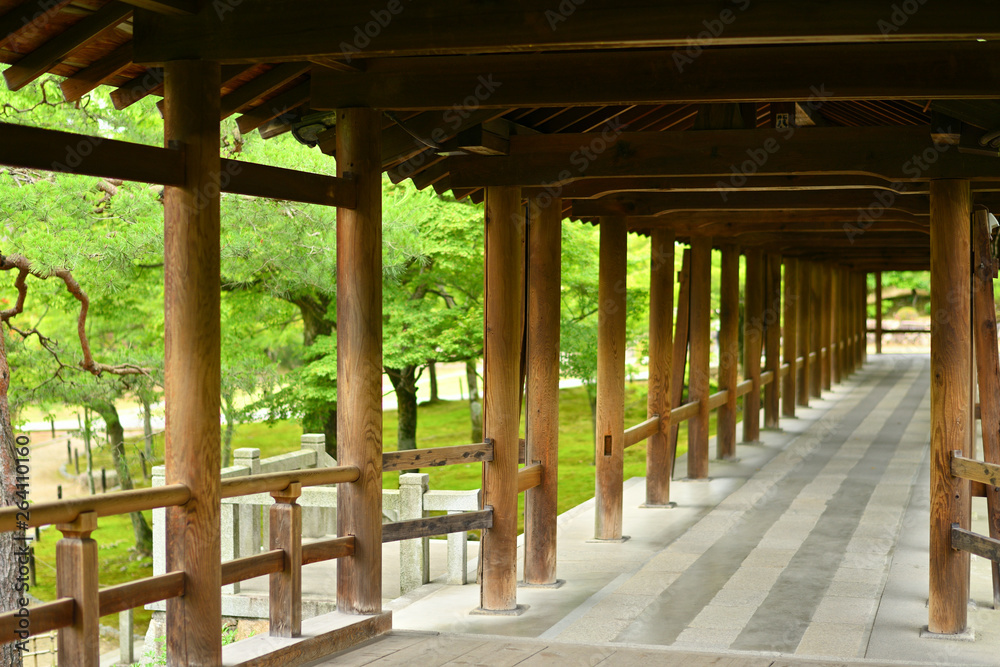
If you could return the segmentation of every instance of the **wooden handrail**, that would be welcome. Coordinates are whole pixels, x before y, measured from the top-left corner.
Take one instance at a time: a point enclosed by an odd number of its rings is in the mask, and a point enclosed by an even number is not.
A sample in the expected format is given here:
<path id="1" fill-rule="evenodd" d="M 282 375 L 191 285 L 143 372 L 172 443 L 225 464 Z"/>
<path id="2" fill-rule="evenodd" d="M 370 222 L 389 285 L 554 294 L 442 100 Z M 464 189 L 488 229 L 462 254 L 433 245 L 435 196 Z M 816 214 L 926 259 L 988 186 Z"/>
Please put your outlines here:
<path id="1" fill-rule="evenodd" d="M 38 635 L 69 626 L 73 623 L 75 604 L 74 598 L 61 598 L 55 601 L 39 605 L 28 607 L 30 626 L 27 630 L 32 635 Z M 20 637 L 14 634 L 23 629 L 18 626 L 21 618 L 17 616 L 18 611 L 9 611 L 0 615 L 0 643 L 4 643 Z"/>
<path id="2" fill-rule="evenodd" d="M 339 483 L 348 483 L 356 481 L 360 475 L 359 469 L 354 466 L 338 466 L 333 467 L 295 470 L 291 471 L 261 474 L 224 479 L 221 483 L 221 498 L 226 498 L 284 490 L 290 483 L 299 482 L 303 487 Z"/>
<path id="3" fill-rule="evenodd" d="M 643 441 L 655 434 L 660 429 L 660 419 L 659 415 L 654 415 L 646 420 L 624 431 L 624 447 L 626 448 Z"/>
<path id="4" fill-rule="evenodd" d="M 164 507 L 184 505 L 190 498 L 190 490 L 183 484 L 173 484 L 164 486 L 124 491 L 86 497 L 31 504 L 27 512 L 23 512 L 15 507 L 0 508 L 0 532 L 7 532 L 17 529 L 19 520 L 30 527 L 73 522 L 83 512 L 96 512 L 98 517 L 115 515 Z M 23 520 L 25 513 L 29 515 L 27 520 Z"/>
<path id="5" fill-rule="evenodd" d="M 729 390 L 723 390 L 708 396 L 708 407 L 709 411 L 717 408 L 727 403 L 729 396 Z"/>
<path id="6" fill-rule="evenodd" d="M 275 549 L 263 553 L 223 562 L 221 568 L 221 582 L 223 586 L 280 571 L 284 568 L 284 551 L 280 549 Z"/>
<path id="7" fill-rule="evenodd" d="M 955 450 L 952 456 L 951 467 L 952 475 L 961 478 L 979 482 L 991 486 L 1000 486 L 1000 465 L 966 458 L 962 454 L 960 450 Z"/>
<path id="8" fill-rule="evenodd" d="M 530 489 L 540 485 L 542 481 L 543 470 L 543 466 L 539 464 L 533 464 L 518 470 L 517 481 L 518 479 L 518 494 Z"/>
<path id="9" fill-rule="evenodd" d="M 736 392 L 738 397 L 740 397 L 750 393 L 753 389 L 753 381 L 750 379 L 746 379 L 738 384 L 736 388 Z"/>
<path id="10" fill-rule="evenodd" d="M 346 557 L 354 554 L 355 548 L 355 536 L 344 536 L 306 544 L 302 544 L 302 561 L 303 565 Z"/>
<path id="11" fill-rule="evenodd" d="M 101 589 L 99 595 L 100 616 L 105 616 L 148 604 L 184 595 L 185 580 L 183 571 L 175 571 L 167 573 Z"/>
<path id="12" fill-rule="evenodd" d="M 690 419 L 699 414 L 700 408 L 700 401 L 693 401 L 675 408 L 671 409 L 671 424 L 679 424 Z"/>
<path id="13" fill-rule="evenodd" d="M 491 508 L 479 511 L 459 513 L 427 518 L 409 520 L 384 524 L 382 528 L 382 539 L 383 543 L 402 540 L 442 535 L 450 533 L 492 528 L 493 522 L 493 513 Z"/>
<path id="14" fill-rule="evenodd" d="M 782 378 L 786 377 L 790 371 L 790 364 L 784 362 L 779 368 L 779 373 Z"/>
<path id="15" fill-rule="evenodd" d="M 1000 540 L 981 535 L 961 528 L 958 524 L 952 524 L 952 548 L 966 551 L 986 559 L 1000 563 Z"/>
<path id="16" fill-rule="evenodd" d="M 493 444 L 484 442 L 474 444 L 457 446 L 420 449 L 383 453 L 383 472 L 475 462 L 493 461 Z"/>
<path id="17" fill-rule="evenodd" d="M 765 371 L 760 374 L 760 385 L 763 386 L 770 384 L 774 379 L 774 371 Z"/>

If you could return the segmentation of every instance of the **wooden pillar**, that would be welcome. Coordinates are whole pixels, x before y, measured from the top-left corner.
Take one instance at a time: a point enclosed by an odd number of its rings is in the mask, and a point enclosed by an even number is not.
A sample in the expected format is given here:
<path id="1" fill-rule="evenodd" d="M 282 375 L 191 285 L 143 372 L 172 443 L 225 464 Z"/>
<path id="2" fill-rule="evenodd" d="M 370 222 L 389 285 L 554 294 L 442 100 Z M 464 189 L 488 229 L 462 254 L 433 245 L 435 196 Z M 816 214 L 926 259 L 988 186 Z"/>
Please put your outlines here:
<path id="1" fill-rule="evenodd" d="M 951 455 L 956 449 L 971 457 L 972 407 L 970 397 L 972 354 L 970 291 L 971 264 L 970 243 L 971 192 L 969 182 L 964 180 L 940 180 L 931 182 L 931 446 L 929 630 L 934 633 L 955 634 L 966 631 L 970 568 L 970 554 L 951 548 L 951 527 L 953 523 L 968 529 L 970 518 L 970 482 L 951 476 Z"/>
<path id="2" fill-rule="evenodd" d="M 484 464 L 483 505 L 493 509 L 493 526 L 483 534 L 481 610 L 489 612 L 508 612 L 516 610 L 517 512 L 517 471 L 519 455 L 520 363 L 522 337 L 523 279 L 521 274 L 524 224 L 519 187 L 488 187 L 486 194 L 486 249 L 485 268 L 486 280 L 484 386 L 484 437 L 492 439 L 494 446 L 494 460 Z"/>
<path id="3" fill-rule="evenodd" d="M 846 269 L 843 272 L 842 281 L 844 289 L 842 309 L 844 316 L 844 347 L 845 373 L 848 375 L 853 374 L 855 367 L 855 344 L 854 339 L 855 333 L 854 324 L 853 293 L 851 278 L 852 272 Z"/>
<path id="4" fill-rule="evenodd" d="M 876 354 L 882 354 L 883 330 L 882 277 L 882 272 L 875 272 L 875 350 Z"/>
<path id="5" fill-rule="evenodd" d="M 688 422 L 688 478 L 701 479 L 708 476 L 709 407 L 708 400 L 710 392 L 709 373 L 711 333 L 710 328 L 712 242 L 710 237 L 694 236 L 691 240 L 690 350 L 689 401 L 700 401 L 699 414 Z"/>
<path id="6" fill-rule="evenodd" d="M 682 255 L 682 267 L 678 277 L 677 317 L 673 342 L 671 391 L 672 405 L 678 406 L 683 403 L 690 331 L 691 264 L 691 248 L 684 248 Z M 670 447 L 673 459 L 677 448 L 679 424 L 675 422 L 670 424 Z"/>
<path id="7" fill-rule="evenodd" d="M 782 414 L 786 417 L 794 417 L 797 392 L 797 345 L 798 335 L 797 331 L 798 271 L 798 262 L 795 258 L 784 257 L 784 294 L 783 337 L 784 361 L 789 367 L 781 392 L 782 406 Z"/>
<path id="8" fill-rule="evenodd" d="M 809 309 L 810 335 L 809 350 L 816 355 L 810 366 L 810 395 L 817 398 L 821 397 L 823 360 L 822 351 L 822 309 L 823 305 L 822 288 L 822 266 L 817 263 L 812 263 L 810 273 L 810 305 Z"/>
<path id="9" fill-rule="evenodd" d="M 369 614 L 381 612 L 382 516 L 382 285 L 381 112 L 366 108 L 350 108 L 337 111 L 336 136 L 337 171 L 340 177 L 352 176 L 357 184 L 357 209 L 337 208 L 337 382 L 338 417 L 337 424 L 338 458 L 340 464 L 357 466 L 362 473 L 355 483 L 338 485 L 338 535 L 355 537 L 354 555 L 337 560 L 337 609 L 343 613 Z"/>
<path id="10" fill-rule="evenodd" d="M 98 558 L 98 545 L 90 536 L 97 527 L 97 512 L 83 512 L 73 523 L 56 525 L 64 536 L 56 544 L 56 598 L 73 598 L 76 607 L 71 625 L 58 631 L 57 644 L 61 663 L 82 667 L 96 667 L 100 664 L 99 605 L 98 576 L 100 564 Z"/>
<path id="11" fill-rule="evenodd" d="M 867 298 L 868 294 L 867 285 L 867 273 L 862 272 L 858 274 L 858 289 L 859 299 L 858 318 L 859 316 L 858 328 L 860 340 L 860 347 L 859 364 L 862 365 L 867 362 Z"/>
<path id="12" fill-rule="evenodd" d="M 620 217 L 602 217 L 600 221 L 598 341 L 597 360 L 597 384 L 595 524 L 595 539 L 608 540 L 622 540 L 622 508 L 624 441 L 624 404 L 626 313 L 627 234 L 625 218 Z"/>
<path id="13" fill-rule="evenodd" d="M 811 325 L 810 321 L 811 313 L 811 283 L 812 267 L 810 263 L 800 260 L 798 264 L 797 303 L 796 313 L 797 323 L 797 354 L 802 360 L 801 367 L 797 381 L 797 404 L 808 408 L 813 366 L 809 358 L 811 339 Z"/>
<path id="14" fill-rule="evenodd" d="M 830 309 L 831 313 L 831 348 L 832 352 L 831 367 L 831 380 L 834 385 L 842 382 L 843 359 L 843 352 L 841 344 L 842 316 L 840 305 L 842 292 L 839 267 L 833 266 L 831 270 L 831 279 L 830 283 L 831 299 Z"/>
<path id="15" fill-rule="evenodd" d="M 740 250 L 736 245 L 724 244 L 721 249 L 720 321 L 718 386 L 720 391 L 728 391 L 727 402 L 719 407 L 717 415 L 716 444 L 716 457 L 721 460 L 734 459 L 736 454 L 737 394 L 739 358 L 739 268 Z"/>
<path id="16" fill-rule="evenodd" d="M 764 313 L 766 360 L 766 368 L 773 374 L 771 383 L 766 386 L 764 403 L 765 423 L 766 428 L 779 428 L 781 381 L 780 374 L 781 352 L 781 256 L 768 254 L 766 262 L 766 306 Z"/>
<path id="17" fill-rule="evenodd" d="M 755 442 L 760 440 L 760 422 L 761 390 L 760 379 L 762 346 L 765 326 L 764 319 L 764 294 L 765 288 L 763 251 L 759 248 L 749 248 L 745 251 L 744 328 L 744 379 L 749 379 L 752 383 L 752 390 L 744 397 L 743 442 Z"/>
<path id="18" fill-rule="evenodd" d="M 273 637 L 291 638 L 300 636 L 302 617 L 301 605 L 302 591 L 302 507 L 297 504 L 303 487 L 296 481 L 283 490 L 270 493 L 275 501 L 269 509 L 269 548 L 283 550 L 285 555 L 283 570 L 269 574 L 269 634 Z"/>
<path id="19" fill-rule="evenodd" d="M 820 346 L 825 352 L 821 363 L 823 389 L 829 391 L 832 387 L 832 365 L 833 361 L 832 340 L 832 270 L 830 264 L 821 264 L 821 312 L 820 325 L 821 337 Z"/>
<path id="20" fill-rule="evenodd" d="M 185 571 L 186 595 L 166 601 L 166 649 L 168 665 L 204 666 L 221 664 L 221 644 L 220 431 L 221 343 L 220 312 L 220 170 L 219 145 L 220 70 L 218 63 L 199 61 L 175 61 L 164 64 L 165 82 L 164 132 L 167 144 L 185 147 L 185 185 L 166 187 L 164 193 L 165 356 L 166 484 L 186 484 L 192 495 L 187 505 L 166 509 L 166 571 Z"/>
<path id="21" fill-rule="evenodd" d="M 543 465 L 542 484 L 526 491 L 525 500 L 524 582 L 533 585 L 551 585 L 556 583 L 556 534 L 558 475 L 559 369 L 562 205 L 559 198 L 544 207 L 530 201 L 527 348 L 526 461 Z"/>
<path id="22" fill-rule="evenodd" d="M 673 325 L 673 287 L 675 263 L 675 236 L 673 231 L 657 227 L 651 233 L 651 262 L 649 330 L 649 369 L 647 415 L 660 415 L 659 430 L 648 440 L 646 464 L 646 505 L 652 507 L 669 505 L 673 458 L 670 436 L 671 428 L 673 353 L 672 329 Z"/>

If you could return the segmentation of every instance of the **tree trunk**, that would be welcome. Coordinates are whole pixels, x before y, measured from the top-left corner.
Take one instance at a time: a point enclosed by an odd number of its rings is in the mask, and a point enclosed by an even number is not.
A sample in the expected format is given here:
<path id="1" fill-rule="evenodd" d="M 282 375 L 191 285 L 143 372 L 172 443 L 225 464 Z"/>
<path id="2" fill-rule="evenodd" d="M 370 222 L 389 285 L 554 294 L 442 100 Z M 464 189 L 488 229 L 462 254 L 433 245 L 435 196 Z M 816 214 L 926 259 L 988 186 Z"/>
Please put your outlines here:
<path id="1" fill-rule="evenodd" d="M 439 401 L 439 391 L 437 374 L 436 369 L 436 361 L 433 359 L 429 359 L 427 365 L 429 373 L 430 385 L 430 402 L 435 403 Z"/>
<path id="2" fill-rule="evenodd" d="M 223 432 L 221 458 L 221 467 L 225 468 L 231 465 L 232 439 L 235 428 L 235 408 L 232 394 L 223 394 L 222 399 L 223 412 L 226 422 L 225 428 Z"/>
<path id="3" fill-rule="evenodd" d="M 6 507 L 14 505 L 18 501 L 17 492 L 17 466 L 16 443 L 12 427 L 8 401 L 8 394 L 10 375 L 5 346 L 5 334 L 0 323 L 0 505 Z M 24 530 L 0 533 L 0 563 L 6 564 L 0 595 L 0 608 L 5 611 L 20 609 L 19 600 L 23 594 L 16 589 L 20 585 L 15 566 L 18 544 L 23 544 Z M 21 653 L 14 642 L 0 644 L 0 664 L 15 667 L 22 667 Z"/>
<path id="4" fill-rule="evenodd" d="M 471 429 L 471 442 L 475 443 L 483 441 L 482 416 L 482 405 L 480 399 L 476 366 L 476 359 L 466 360 L 466 372 L 469 394 Z"/>
<path id="5" fill-rule="evenodd" d="M 93 409 L 99 413 L 105 421 L 107 431 L 110 441 L 113 462 L 118 475 L 120 490 L 130 490 L 134 487 L 129 468 L 124 442 L 124 432 L 117 409 L 111 402 L 93 406 Z M 142 513 L 137 511 L 130 513 L 136 545 L 136 550 L 144 554 L 150 554 L 152 550 L 152 533 L 149 525 Z"/>
<path id="6" fill-rule="evenodd" d="M 416 450 L 417 409 L 416 366 L 407 365 L 400 368 L 384 368 L 391 382 L 397 396 L 397 423 L 398 427 L 397 442 L 397 451 Z"/>
<path id="7" fill-rule="evenodd" d="M 144 454 L 147 462 L 150 463 L 154 460 L 153 443 L 153 435 L 151 419 L 151 408 L 148 399 L 142 397 L 143 416 L 144 438 L 145 449 Z"/>

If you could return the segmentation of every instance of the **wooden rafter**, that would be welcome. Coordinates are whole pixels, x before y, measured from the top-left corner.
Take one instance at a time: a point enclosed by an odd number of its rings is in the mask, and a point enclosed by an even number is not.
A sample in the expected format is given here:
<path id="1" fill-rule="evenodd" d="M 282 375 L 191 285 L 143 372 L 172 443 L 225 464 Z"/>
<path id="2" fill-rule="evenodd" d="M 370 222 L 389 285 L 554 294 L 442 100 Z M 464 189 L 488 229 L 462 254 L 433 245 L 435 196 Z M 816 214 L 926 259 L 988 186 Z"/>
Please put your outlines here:
<path id="1" fill-rule="evenodd" d="M 75 102 L 99 86 L 106 80 L 116 75 L 131 65 L 132 57 L 132 42 L 127 42 L 102 58 L 96 61 L 83 70 L 61 82 L 60 87 L 67 102 Z"/>

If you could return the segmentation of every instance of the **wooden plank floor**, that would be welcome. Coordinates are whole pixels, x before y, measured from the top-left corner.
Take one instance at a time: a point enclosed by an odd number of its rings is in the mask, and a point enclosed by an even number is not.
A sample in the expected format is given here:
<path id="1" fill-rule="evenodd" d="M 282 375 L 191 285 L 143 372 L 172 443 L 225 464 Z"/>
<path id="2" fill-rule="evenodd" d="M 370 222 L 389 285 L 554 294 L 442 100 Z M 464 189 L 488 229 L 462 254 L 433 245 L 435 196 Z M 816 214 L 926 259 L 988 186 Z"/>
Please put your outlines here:
<path id="1" fill-rule="evenodd" d="M 525 639 L 403 631 L 394 631 L 389 634 L 349 650 L 312 663 L 311 667 L 359 667 L 365 665 L 380 667 L 415 666 L 424 667 L 461 666 L 506 667 L 580 666 L 631 667 L 831 667 L 855 665 L 870 667 L 898 667 L 899 663 L 883 663 L 864 661 L 828 661 L 789 657 L 776 657 L 753 655 L 697 653 L 663 647 L 581 644 Z"/>

